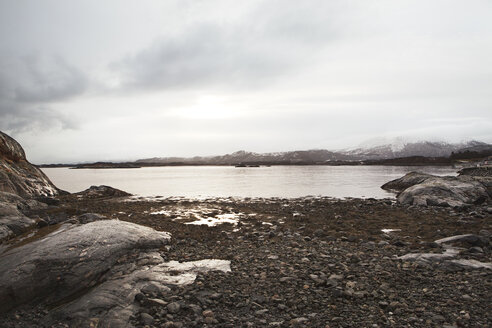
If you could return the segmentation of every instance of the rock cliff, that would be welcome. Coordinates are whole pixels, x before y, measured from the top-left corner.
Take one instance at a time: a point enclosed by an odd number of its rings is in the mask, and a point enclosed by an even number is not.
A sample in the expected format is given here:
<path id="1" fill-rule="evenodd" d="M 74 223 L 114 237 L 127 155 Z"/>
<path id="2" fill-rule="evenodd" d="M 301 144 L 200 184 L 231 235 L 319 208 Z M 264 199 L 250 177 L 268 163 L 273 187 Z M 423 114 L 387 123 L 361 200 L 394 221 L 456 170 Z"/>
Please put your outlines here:
<path id="1" fill-rule="evenodd" d="M 20 144 L 12 138 L 0 131 L 0 191 L 16 194 L 25 198 L 48 197 L 55 196 L 60 192 L 42 171 L 27 161 L 24 151 Z"/>

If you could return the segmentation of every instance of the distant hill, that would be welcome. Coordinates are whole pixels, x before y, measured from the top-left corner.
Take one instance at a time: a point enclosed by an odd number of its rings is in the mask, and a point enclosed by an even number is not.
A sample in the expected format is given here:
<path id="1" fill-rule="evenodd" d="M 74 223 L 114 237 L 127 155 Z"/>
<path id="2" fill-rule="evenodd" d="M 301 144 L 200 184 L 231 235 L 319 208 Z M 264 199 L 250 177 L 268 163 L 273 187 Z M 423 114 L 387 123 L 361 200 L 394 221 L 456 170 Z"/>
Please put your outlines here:
<path id="1" fill-rule="evenodd" d="M 394 159 L 410 158 L 413 163 L 419 158 L 448 158 L 453 154 L 462 152 L 466 150 L 483 152 L 492 151 L 492 145 L 477 141 L 472 141 L 464 143 L 453 144 L 444 142 L 431 142 L 426 141 L 422 142 L 391 144 L 387 144 L 368 147 L 362 147 L 349 150 L 334 151 L 324 150 L 316 150 L 294 151 L 271 153 L 258 153 L 241 150 L 233 153 L 219 156 L 197 157 L 184 158 L 178 157 L 159 157 L 136 160 L 136 165 L 221 165 L 254 164 L 286 165 L 291 164 L 295 165 L 310 164 L 344 164 L 363 161 L 371 164 L 384 163 L 390 163 L 385 160 Z M 441 163 L 447 163 L 447 161 L 434 160 L 432 162 Z M 401 160 L 402 163 L 409 161 Z"/>
<path id="2" fill-rule="evenodd" d="M 148 164 L 200 164 L 229 165 L 244 163 L 245 164 L 310 164 L 317 163 L 321 164 L 330 161 L 349 161 L 358 160 L 355 157 L 339 153 L 326 150 L 316 150 L 296 151 L 273 153 L 256 153 L 242 150 L 233 153 L 219 156 L 202 157 L 180 158 L 176 157 L 140 159 L 134 163 L 139 164 L 145 163 Z"/>

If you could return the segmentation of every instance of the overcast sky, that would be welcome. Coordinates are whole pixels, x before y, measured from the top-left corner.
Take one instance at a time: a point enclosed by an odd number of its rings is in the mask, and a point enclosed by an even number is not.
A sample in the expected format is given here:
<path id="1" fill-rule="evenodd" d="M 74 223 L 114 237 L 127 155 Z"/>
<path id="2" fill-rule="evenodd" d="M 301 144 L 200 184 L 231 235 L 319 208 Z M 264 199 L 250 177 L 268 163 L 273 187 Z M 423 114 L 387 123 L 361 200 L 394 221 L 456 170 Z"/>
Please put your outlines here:
<path id="1" fill-rule="evenodd" d="M 260 152 L 321 148 L 336 149 L 355 146 L 368 140 L 401 136 L 413 140 L 444 140 L 453 142 L 474 139 L 492 143 L 492 1 L 414 0 L 341 1 L 331 0 L 267 0 L 263 1 L 199 0 L 103 0 L 84 1 L 66 0 L 0 0 L 0 129 L 19 140 L 33 163 L 47 163 L 107 160 L 129 160 L 148 157 L 207 155 L 223 154 L 242 149 Z"/>

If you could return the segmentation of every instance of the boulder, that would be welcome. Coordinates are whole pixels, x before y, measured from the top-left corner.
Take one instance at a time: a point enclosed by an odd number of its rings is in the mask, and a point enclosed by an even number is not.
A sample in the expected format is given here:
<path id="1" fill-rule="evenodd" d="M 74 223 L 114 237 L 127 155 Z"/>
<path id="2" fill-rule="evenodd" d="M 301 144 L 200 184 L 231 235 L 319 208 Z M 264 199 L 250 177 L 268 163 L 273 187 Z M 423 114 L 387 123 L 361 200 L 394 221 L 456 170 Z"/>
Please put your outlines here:
<path id="1" fill-rule="evenodd" d="M 24 151 L 18 142 L 9 136 L 0 131 L 0 191 L 12 193 L 16 194 L 25 198 L 46 197 L 51 197 L 60 193 L 60 189 L 56 188 L 46 175 L 38 168 L 27 161 Z"/>
<path id="2" fill-rule="evenodd" d="M 132 195 L 126 192 L 109 186 L 102 185 L 100 186 L 93 186 L 81 192 L 74 194 L 81 198 L 90 199 L 112 198 L 119 197 L 124 197 Z"/>
<path id="3" fill-rule="evenodd" d="M 411 253 L 396 257 L 397 260 L 417 262 L 425 264 L 436 264 L 453 271 L 467 269 L 487 269 L 492 270 L 492 263 L 488 262 L 481 262 L 477 260 L 458 258 L 464 250 L 463 248 L 452 246 L 449 244 L 457 244 L 480 245 L 489 246 L 489 241 L 485 237 L 472 234 L 465 234 L 463 235 L 457 235 L 444 238 L 435 241 L 435 244 L 442 245 L 444 249 L 444 253 Z"/>
<path id="4" fill-rule="evenodd" d="M 0 256 L 0 313 L 24 303 L 42 300 L 49 303 L 56 303 L 82 292 L 99 283 L 105 273 L 109 270 L 123 257 L 130 253 L 152 248 L 159 248 L 170 240 L 170 234 L 163 232 L 158 232 L 150 228 L 126 222 L 115 220 L 103 220 L 80 225 L 64 224 L 56 231 L 40 239 L 25 245 L 12 248 Z"/>
<path id="5" fill-rule="evenodd" d="M 40 325 L 49 327 L 61 325 L 73 327 L 131 327 L 130 317 L 139 311 L 142 300 L 146 299 L 145 294 L 157 297 L 170 292 L 170 286 L 184 285 L 193 283 L 198 273 L 216 270 L 226 272 L 230 271 L 230 262 L 223 260 L 202 260 L 182 263 L 175 261 L 166 262 L 157 250 L 169 242 L 170 234 L 163 232 L 159 232 L 147 227 L 116 220 L 103 220 L 82 224 L 63 224 L 58 229 L 27 244 L 12 248 L 0 255 L 0 313 L 10 310 L 20 305 L 42 306 L 51 309 L 48 314 L 39 319 Z M 92 214 L 84 217 L 96 220 L 96 215 Z"/>
<path id="6" fill-rule="evenodd" d="M 435 243 L 439 245 L 444 244 L 453 244 L 457 243 L 462 244 L 466 244 L 469 246 L 471 246 L 488 247 L 490 243 L 489 238 L 484 236 L 472 234 L 465 234 L 461 235 L 457 235 L 440 239 L 435 241 Z"/>
<path id="7" fill-rule="evenodd" d="M 434 177 L 428 174 L 417 172 L 411 172 L 400 178 L 390 181 L 381 186 L 382 189 L 396 192 L 400 192 L 410 187 L 423 182 L 429 178 Z"/>
<path id="8" fill-rule="evenodd" d="M 414 185 L 402 191 L 397 197 L 398 202 L 402 204 L 413 205 L 423 205 L 451 207 L 462 207 L 468 205 L 486 203 L 490 201 L 490 197 L 485 186 L 481 183 L 471 178 L 461 177 L 431 177 L 426 179 L 422 182 Z"/>
<path id="9" fill-rule="evenodd" d="M 230 272 L 230 262 L 225 260 L 203 260 L 179 263 L 175 261 L 165 262 L 159 254 L 154 252 L 141 255 L 136 262 L 140 263 L 148 257 L 152 261 L 142 266 L 134 266 L 133 271 L 128 273 L 128 262 L 114 267 L 108 279 L 81 297 L 57 309 L 50 314 L 45 323 L 50 325 L 57 322 L 69 323 L 71 327 L 88 327 L 95 318 L 101 327 L 132 327 L 129 321 L 130 316 L 137 312 L 140 304 L 135 300 L 144 293 L 151 293 L 155 295 L 167 294 L 170 290 L 169 286 L 187 285 L 194 282 L 199 272 L 217 271 Z"/>

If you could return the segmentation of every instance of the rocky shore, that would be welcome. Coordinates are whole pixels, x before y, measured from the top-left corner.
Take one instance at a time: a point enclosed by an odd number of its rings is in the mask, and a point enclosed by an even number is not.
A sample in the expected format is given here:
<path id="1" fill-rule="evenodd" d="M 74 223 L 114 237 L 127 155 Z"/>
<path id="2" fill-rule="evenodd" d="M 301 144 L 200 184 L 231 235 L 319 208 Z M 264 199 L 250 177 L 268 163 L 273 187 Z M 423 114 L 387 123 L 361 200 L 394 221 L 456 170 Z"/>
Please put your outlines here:
<path id="1" fill-rule="evenodd" d="M 108 283 L 124 284 L 113 277 L 127 276 L 125 284 L 130 284 L 125 305 L 133 308 L 127 312 L 128 325 L 139 327 L 276 327 L 302 326 L 307 327 L 459 326 L 484 327 L 492 322 L 489 309 L 491 268 L 490 239 L 492 207 L 474 206 L 460 210 L 438 207 L 423 207 L 401 205 L 393 200 L 339 200 L 326 198 L 276 199 L 213 199 L 200 201 L 185 199 L 94 197 L 93 191 L 90 198 L 77 195 L 61 196 L 59 205 L 36 211 L 35 215 L 46 222 L 54 223 L 64 216 L 83 220 L 86 212 L 100 213 L 95 222 L 105 222 L 112 231 L 121 229 L 117 223 L 129 222 L 170 233 L 172 237 L 150 252 L 136 248 L 131 256 L 118 254 L 111 248 L 111 256 L 102 256 L 107 262 L 102 270 L 89 264 L 90 270 L 104 274 L 96 278 L 93 286 L 85 286 L 80 292 L 85 301 L 66 295 L 53 299 L 45 295 L 36 303 L 14 308 L 2 315 L 5 327 L 46 325 L 58 327 L 102 323 L 106 326 L 117 326 L 122 323 L 105 315 L 108 320 L 78 321 L 97 318 L 97 311 L 90 311 L 97 305 L 99 311 L 114 309 L 115 304 L 107 300 L 97 303 L 101 296 L 93 292 Z M 138 286 L 141 281 L 128 277 L 149 269 L 149 264 L 202 261 L 204 259 L 224 260 L 230 262 L 230 270 L 201 272 L 192 283 L 184 284 L 171 281 L 158 288 Z M 45 292 L 56 289 L 58 285 L 42 285 L 43 279 L 32 281 L 21 275 L 12 287 L 16 291 L 26 284 L 41 285 Z M 13 261 L 9 256 L 25 263 L 16 251 L 0 255 L 0 261 Z M 468 238 L 443 243 L 435 241 L 446 237 L 469 234 Z M 46 252 L 32 241 L 24 246 L 33 248 L 20 253 Z M 93 281 L 87 272 L 60 272 Z M 60 250 L 71 248 L 56 243 L 56 259 L 64 258 Z M 448 250 L 448 244 L 458 251 L 451 257 L 439 257 Z M 10 247 L 23 242 L 26 235 L 9 242 Z M 416 254 L 436 254 L 435 258 L 427 256 L 404 257 Z M 36 230 L 41 235 L 55 224 Z M 112 285 L 102 293 L 110 293 L 116 286 Z M 175 276 L 184 274 L 178 270 L 171 270 Z M 73 319 L 74 313 L 81 313 L 80 317 Z M 191 224 L 201 220 L 206 224 Z M 73 259 L 80 262 L 78 253 Z M 111 263 L 113 256 L 119 260 Z"/>
<path id="2" fill-rule="evenodd" d="M 137 197 L 107 186 L 94 187 L 77 194 L 62 193 L 41 175 L 45 188 L 28 189 L 29 195 L 4 191 L 0 198 L 0 249 L 0 327 L 13 327 L 489 327 L 492 323 L 490 307 L 492 262 L 491 255 L 492 208 L 488 178 L 465 177 L 441 178 L 413 173 L 385 187 L 398 191 L 397 199 L 336 199 L 325 197 L 308 197 L 295 199 L 265 198 L 216 198 L 199 200 L 181 198 Z M 3 159 L 11 167 L 15 167 L 16 161 Z"/>

